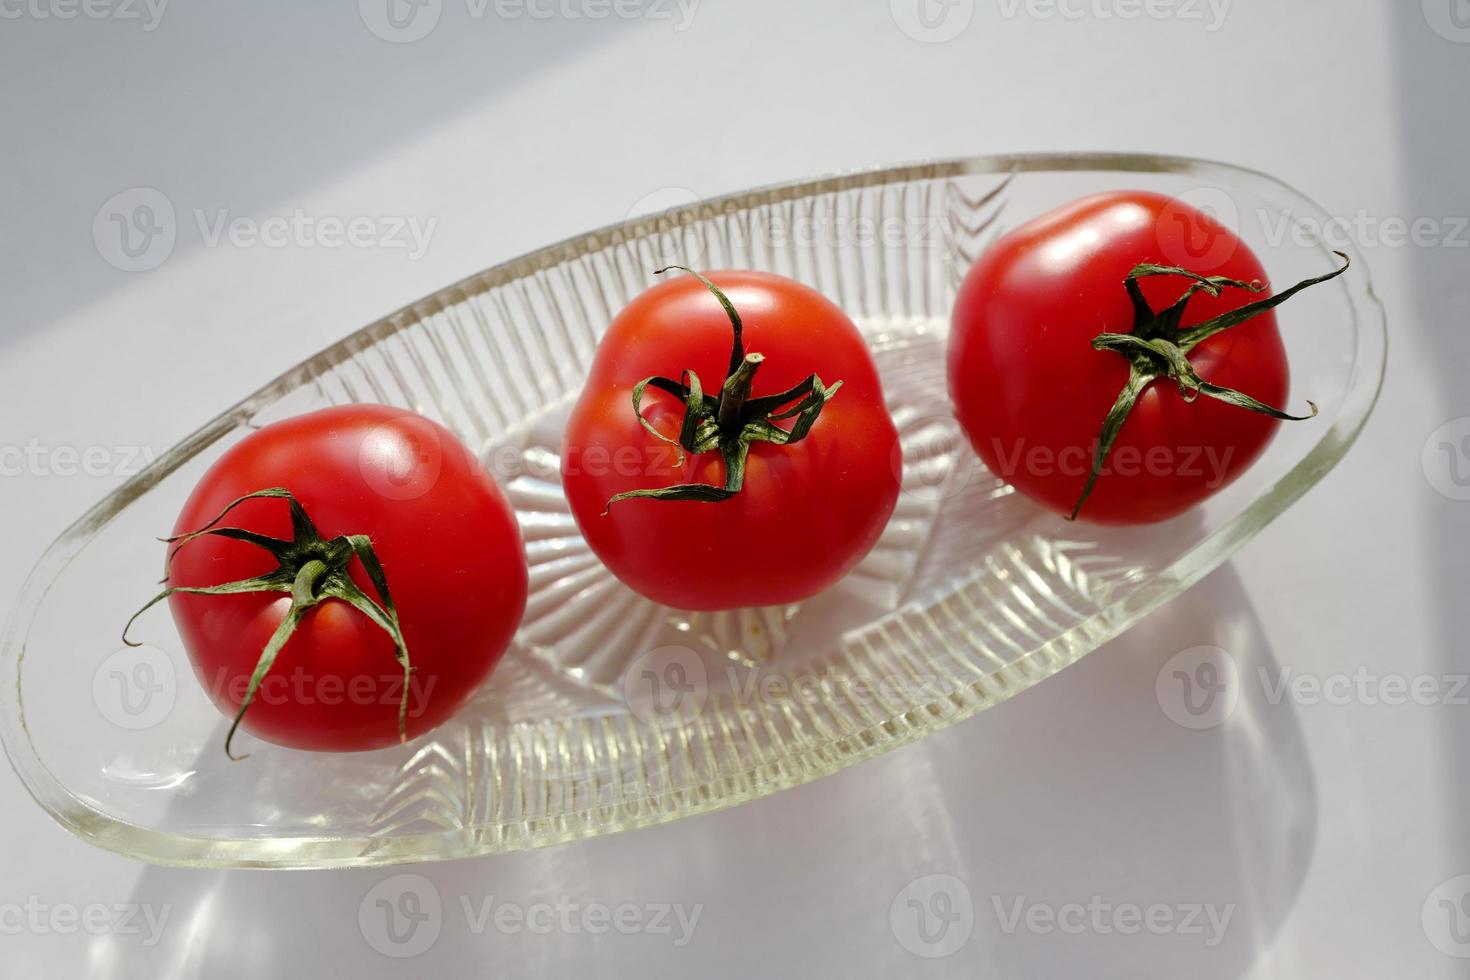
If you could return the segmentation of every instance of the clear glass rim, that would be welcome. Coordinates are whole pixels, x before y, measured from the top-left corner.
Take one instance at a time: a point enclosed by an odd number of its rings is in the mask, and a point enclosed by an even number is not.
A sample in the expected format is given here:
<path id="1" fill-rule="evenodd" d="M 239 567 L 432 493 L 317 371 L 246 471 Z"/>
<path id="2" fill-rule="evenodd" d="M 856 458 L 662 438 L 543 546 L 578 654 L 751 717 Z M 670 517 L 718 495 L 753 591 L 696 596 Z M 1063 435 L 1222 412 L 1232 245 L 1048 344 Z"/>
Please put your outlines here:
<path id="1" fill-rule="evenodd" d="M 360 346 L 376 342 L 470 296 L 623 241 L 687 226 L 724 213 L 809 196 L 895 183 L 966 176 L 1075 171 L 1184 175 L 1254 187 L 1322 216 L 1324 210 L 1288 184 L 1257 170 L 1195 158 L 1150 154 L 1068 152 L 972 156 L 884 167 L 768 185 L 620 222 L 536 250 L 462 279 L 365 327 L 293 367 L 197 430 L 102 500 L 57 537 L 35 565 L 17 599 L 0 646 L 0 741 L 27 791 L 62 827 L 101 848 L 154 864 L 191 867 L 288 869 L 379 866 L 460 858 L 546 846 L 723 809 L 828 775 L 958 722 L 1011 697 L 1054 674 L 1124 630 L 1210 572 L 1326 475 L 1354 443 L 1376 404 L 1386 368 L 1386 317 L 1365 263 L 1354 248 L 1346 248 L 1358 274 L 1342 282 L 1354 317 L 1356 343 L 1341 408 L 1323 435 L 1294 466 L 1227 523 L 1137 589 L 1013 663 L 972 685 L 980 696 L 961 705 L 949 696 L 906 714 L 904 725 L 879 723 L 825 747 L 829 760 L 782 767 L 774 776 L 767 762 L 759 790 L 729 790 L 702 782 L 625 805 L 631 812 L 615 826 L 589 833 L 562 817 L 389 837 L 214 838 L 176 834 L 118 820 L 72 793 L 41 760 L 26 726 L 21 686 L 29 628 L 57 573 L 116 515 L 174 471 L 284 394 L 351 357 Z M 723 773 L 718 781 L 728 785 L 735 774 Z"/>

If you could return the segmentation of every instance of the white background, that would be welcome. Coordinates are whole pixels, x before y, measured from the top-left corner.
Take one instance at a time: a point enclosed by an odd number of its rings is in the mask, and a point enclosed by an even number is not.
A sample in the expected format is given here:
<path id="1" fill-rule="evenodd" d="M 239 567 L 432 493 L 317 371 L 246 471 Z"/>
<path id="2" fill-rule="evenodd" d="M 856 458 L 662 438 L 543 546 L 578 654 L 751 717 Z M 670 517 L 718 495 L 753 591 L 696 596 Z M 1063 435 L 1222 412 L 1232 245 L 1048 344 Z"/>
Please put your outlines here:
<path id="1" fill-rule="evenodd" d="M 405 870 L 427 877 L 382 885 L 440 895 L 440 934 L 417 961 L 389 959 L 358 924 L 365 896 L 396 872 L 218 873 L 149 868 L 93 849 L 51 825 L 7 768 L 0 775 L 0 972 L 16 977 L 579 976 L 901 976 L 1465 977 L 1451 904 L 1465 897 L 1468 707 L 1271 699 L 1256 673 L 1446 679 L 1463 674 L 1469 505 L 1440 492 L 1470 457 L 1439 452 L 1436 428 L 1470 414 L 1470 253 L 1465 237 L 1427 247 L 1381 242 L 1395 221 L 1470 216 L 1470 42 L 1466 0 L 1060 0 L 927 0 L 948 42 L 913 28 L 915 0 L 701 0 L 692 16 L 590 19 L 599 0 L 569 0 L 548 20 L 506 5 L 430 0 L 440 20 L 422 41 L 392 44 L 368 30 L 374 1 L 264 4 L 174 0 L 157 20 L 143 3 L 3 0 L 0 14 L 0 447 L 40 447 L 25 463 L 0 455 L 0 597 L 16 593 L 33 559 L 72 518 L 121 481 L 134 446 L 161 451 L 245 393 L 376 316 L 484 266 L 625 215 L 649 195 L 674 186 L 708 196 L 766 182 L 918 158 L 1012 150 L 1150 150 L 1218 158 L 1272 172 L 1350 220 L 1389 314 L 1392 363 L 1380 408 L 1349 458 L 1226 567 L 1129 634 L 1025 696 L 887 757 L 759 803 L 653 830 L 538 852 Z M 192 215 L 224 208 L 231 217 L 397 215 L 436 220 L 429 249 L 268 247 L 204 241 Z M 1170 656 L 1203 643 L 1227 648 L 1245 674 L 1240 705 L 1223 726 L 1195 732 L 1170 723 L 1154 698 L 1154 678 Z M 180 215 L 174 251 L 151 272 L 119 272 L 93 246 L 92 221 L 109 197 L 136 186 L 162 190 Z M 700 907 L 693 933 L 588 934 L 577 916 L 543 934 L 476 926 L 468 904 Z M 1069 932 L 1007 925 L 1016 903 L 1058 910 L 1092 902 L 1234 907 L 1222 941 L 1184 931 L 1122 935 L 1109 917 Z M 62 933 L 49 911 L 135 903 L 168 917 L 161 935 Z M 955 953 L 914 939 L 906 899 L 932 900 L 938 888 L 972 931 Z M 63 447 L 105 447 L 103 472 L 68 476 Z"/>

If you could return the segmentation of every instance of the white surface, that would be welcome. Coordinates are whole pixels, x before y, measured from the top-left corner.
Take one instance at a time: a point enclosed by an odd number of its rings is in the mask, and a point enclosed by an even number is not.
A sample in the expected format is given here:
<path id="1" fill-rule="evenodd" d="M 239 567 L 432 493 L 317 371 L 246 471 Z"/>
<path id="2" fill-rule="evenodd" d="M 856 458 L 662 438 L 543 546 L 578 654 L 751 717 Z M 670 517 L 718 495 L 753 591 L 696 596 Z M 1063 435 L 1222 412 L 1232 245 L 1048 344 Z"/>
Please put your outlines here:
<path id="1" fill-rule="evenodd" d="M 34 806 L 7 767 L 0 774 L 0 954 L 7 976 L 175 977 L 460 975 L 878 975 L 1303 977 L 1466 976 L 1470 961 L 1448 957 L 1470 861 L 1463 759 L 1470 743 L 1465 702 L 1385 705 L 1350 689 L 1344 704 L 1271 694 L 1279 676 L 1436 677 L 1446 693 L 1466 671 L 1464 582 L 1470 506 L 1435 489 L 1455 490 L 1434 430 L 1470 413 L 1463 377 L 1470 366 L 1470 236 L 1451 219 L 1470 214 L 1464 93 L 1470 90 L 1470 46 L 1449 15 L 1462 0 L 1214 0 L 931 1 L 959 34 L 943 44 L 915 41 L 895 24 L 907 0 L 703 1 L 684 31 L 675 19 L 495 16 L 521 5 L 442 0 L 438 27 L 417 43 L 388 43 L 368 31 L 355 5 L 182 3 L 131 21 L 57 0 L 0 4 L 0 296 L 0 596 L 12 596 L 48 540 L 125 475 L 139 447 L 160 451 L 258 384 L 377 315 L 485 265 L 624 215 L 646 196 L 679 187 L 710 195 L 759 183 L 911 158 L 1023 149 L 1157 150 L 1225 159 L 1280 175 L 1353 224 L 1389 312 L 1392 362 L 1381 407 L 1350 458 L 1222 571 L 1131 633 L 1026 696 L 900 752 L 767 801 L 662 828 L 529 854 L 403 870 L 429 883 L 378 871 L 320 874 L 195 873 L 143 867 L 72 840 Z M 390 215 L 437 221 L 426 254 L 412 260 L 403 249 L 206 244 L 193 210 L 236 217 Z M 1154 697 L 1157 672 L 1174 654 L 1205 643 L 1228 649 L 1243 672 L 1240 704 L 1223 726 L 1195 732 L 1169 722 Z M 179 216 L 174 252 L 152 272 L 125 273 L 104 262 L 92 240 L 93 217 L 112 195 L 139 186 L 162 190 Z M 1109 915 L 1006 931 L 1017 901 L 1059 912 L 1094 898 L 1109 905 L 1234 907 L 1223 935 L 1120 933 Z M 438 936 L 412 965 L 385 956 L 374 901 L 408 887 L 442 898 Z M 590 934 L 580 913 L 625 904 L 699 909 L 692 931 Z M 929 899 L 938 887 L 963 917 L 932 946 L 917 938 L 908 898 Z M 1439 246 L 1383 244 L 1395 220 L 1435 219 Z M 500 904 L 531 914 L 536 932 L 495 927 Z M 71 475 L 67 447 L 91 452 L 92 475 Z M 585 16 L 598 0 L 557 0 Z M 122 923 L 112 905 L 146 906 Z M 152 938 L 145 912 L 168 917 Z"/>

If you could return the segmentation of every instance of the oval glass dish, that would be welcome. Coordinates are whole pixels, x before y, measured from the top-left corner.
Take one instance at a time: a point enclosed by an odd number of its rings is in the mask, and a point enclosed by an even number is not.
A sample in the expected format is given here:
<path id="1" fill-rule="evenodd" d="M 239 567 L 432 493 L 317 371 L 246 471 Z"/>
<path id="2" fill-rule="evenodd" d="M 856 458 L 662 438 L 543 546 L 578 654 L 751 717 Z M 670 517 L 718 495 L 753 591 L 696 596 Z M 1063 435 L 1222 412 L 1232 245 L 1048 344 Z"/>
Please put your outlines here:
<path id="1" fill-rule="evenodd" d="M 64 827 L 100 846 L 150 862 L 191 866 L 302 868 L 386 865 L 516 850 L 645 826 L 741 803 L 826 775 L 964 719 L 1055 674 L 1212 570 L 1322 477 L 1346 452 L 1371 412 L 1385 365 L 1385 324 L 1361 258 L 1347 275 L 1301 295 L 1278 313 L 1293 373 L 1293 405 L 1310 398 L 1322 408 L 1317 420 L 1284 426 L 1264 457 L 1238 481 L 1197 509 L 1162 525 L 1123 530 L 1068 523 L 1018 497 L 978 462 L 948 411 L 943 355 L 956 283 L 996 232 L 1079 195 L 1132 186 L 1180 195 L 1235 226 L 1280 284 L 1327 272 L 1336 260 L 1299 230 L 1327 225 L 1325 213 L 1293 190 L 1262 174 L 1205 161 L 1151 156 L 1062 154 L 967 158 L 829 177 L 731 195 L 586 234 L 480 273 L 370 325 L 286 373 L 201 429 L 80 518 L 43 556 L 23 591 L 4 640 L 0 700 L 5 748 L 30 793 Z M 118 630 L 158 580 L 163 550 L 156 542 L 205 468 L 253 427 L 320 407 L 361 400 L 398 405 L 440 420 L 478 451 L 513 499 L 527 540 L 533 594 L 517 641 L 474 703 L 443 729 L 399 748 L 355 755 L 310 754 L 239 738 L 250 759 L 232 764 L 222 750 L 225 723 L 198 685 L 168 614 L 160 609 L 137 623 L 138 651 L 122 648 Z M 749 266 L 807 281 L 843 306 L 870 340 L 903 441 L 901 504 L 876 551 L 845 581 L 803 606 L 698 616 L 658 607 L 631 593 L 600 566 L 581 540 L 558 485 L 559 433 L 600 334 L 614 314 L 671 261 L 706 269 Z"/>

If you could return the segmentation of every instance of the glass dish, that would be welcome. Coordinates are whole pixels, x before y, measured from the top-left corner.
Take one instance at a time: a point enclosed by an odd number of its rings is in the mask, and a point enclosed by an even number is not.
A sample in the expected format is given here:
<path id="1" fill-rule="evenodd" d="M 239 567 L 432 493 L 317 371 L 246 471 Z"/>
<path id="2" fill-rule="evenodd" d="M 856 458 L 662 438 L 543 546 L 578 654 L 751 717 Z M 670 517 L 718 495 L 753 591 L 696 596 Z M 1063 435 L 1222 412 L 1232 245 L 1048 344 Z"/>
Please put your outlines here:
<path id="1" fill-rule="evenodd" d="M 970 452 L 946 406 L 943 356 L 949 307 L 959 278 L 998 230 L 1081 194 L 1129 185 L 1180 195 L 1234 225 L 1280 284 L 1325 272 L 1336 260 L 1310 235 L 1328 216 L 1296 192 L 1268 176 L 1221 164 L 1160 156 L 1055 154 L 965 158 L 815 179 L 726 196 L 585 234 L 472 276 L 360 330 L 280 377 L 198 431 L 84 515 L 42 557 L 22 593 L 4 639 L 0 721 L 9 758 L 35 799 L 62 825 L 91 843 L 149 862 L 189 866 L 299 868 L 387 865 L 517 850 L 645 826 L 742 803 L 834 772 L 973 715 L 1058 672 L 1206 574 L 1317 482 L 1347 451 L 1374 406 L 1385 363 L 1385 323 L 1361 258 L 1347 275 L 1299 296 L 1279 314 L 1293 371 L 1293 403 L 1310 397 L 1322 410 L 1315 421 L 1285 426 L 1255 468 L 1201 507 L 1159 526 L 1124 531 L 1067 523 L 1010 492 Z M 402 747 L 352 756 L 302 753 L 240 738 L 251 759 L 232 764 L 222 752 L 224 721 L 199 689 L 167 612 L 139 620 L 140 651 L 121 648 L 118 629 L 159 576 L 161 533 L 207 465 L 254 427 L 315 408 L 354 401 L 391 402 L 440 420 L 475 447 L 512 496 L 528 542 L 533 594 L 519 639 L 476 701 L 447 727 Z M 602 329 L 668 263 L 766 269 L 808 282 L 841 304 L 870 338 L 903 439 L 902 502 L 878 549 L 840 585 L 802 606 L 695 616 L 653 606 L 613 580 L 582 543 L 559 488 L 556 454 L 561 427 Z"/>

